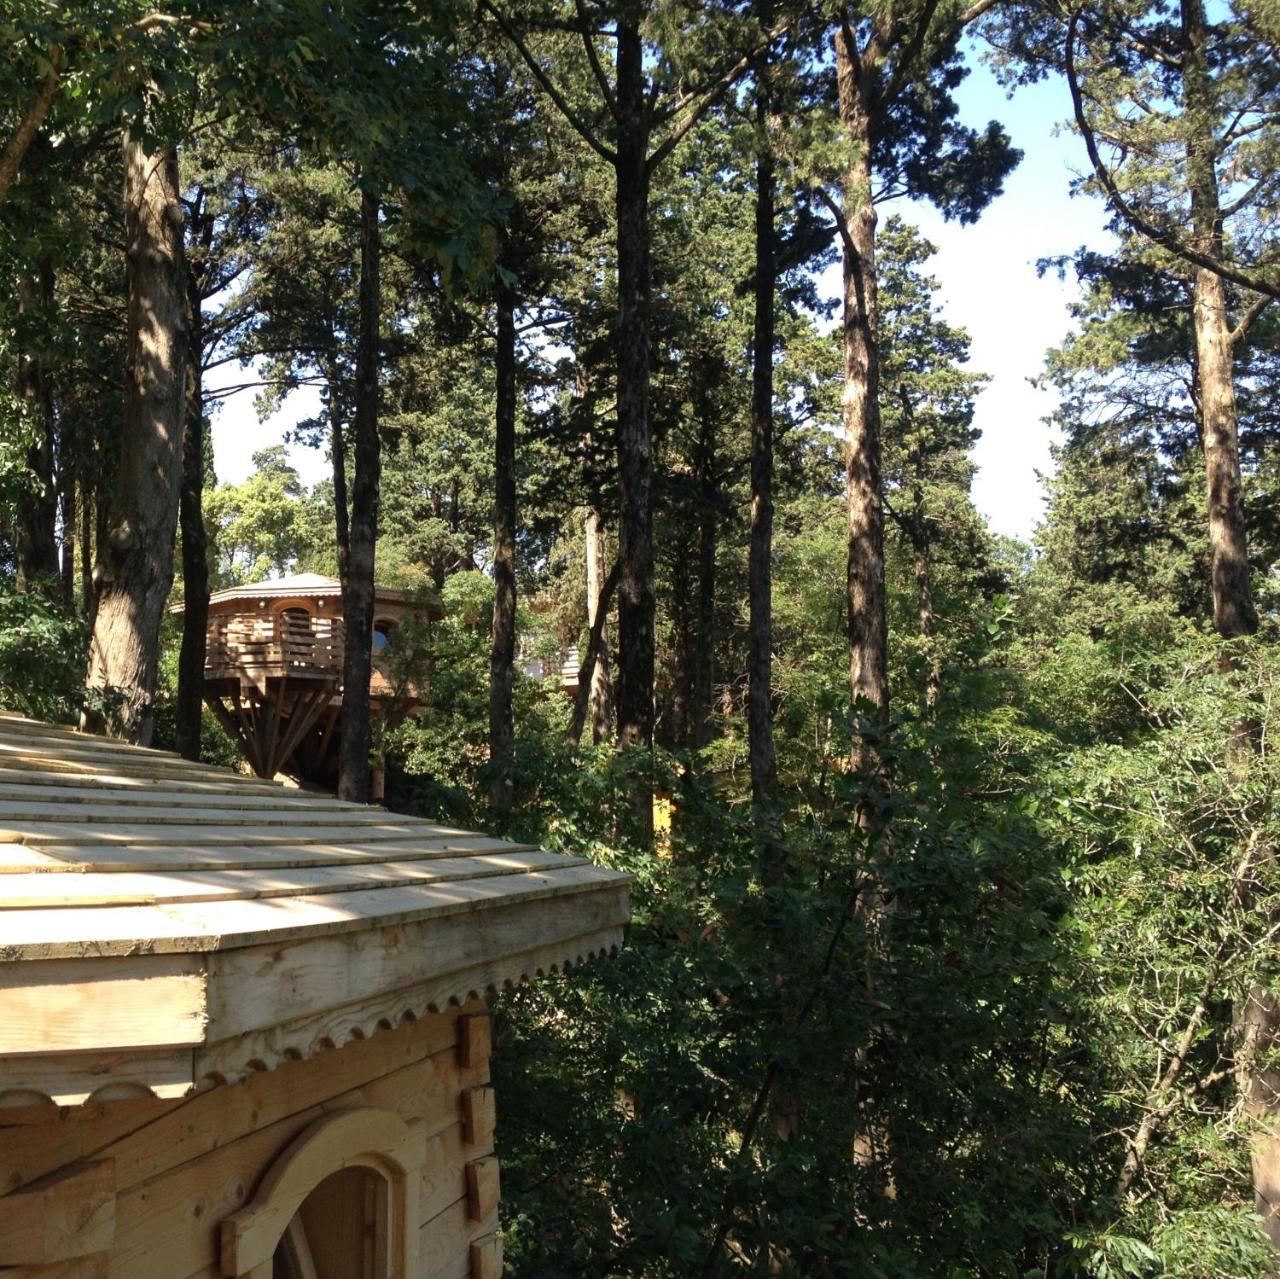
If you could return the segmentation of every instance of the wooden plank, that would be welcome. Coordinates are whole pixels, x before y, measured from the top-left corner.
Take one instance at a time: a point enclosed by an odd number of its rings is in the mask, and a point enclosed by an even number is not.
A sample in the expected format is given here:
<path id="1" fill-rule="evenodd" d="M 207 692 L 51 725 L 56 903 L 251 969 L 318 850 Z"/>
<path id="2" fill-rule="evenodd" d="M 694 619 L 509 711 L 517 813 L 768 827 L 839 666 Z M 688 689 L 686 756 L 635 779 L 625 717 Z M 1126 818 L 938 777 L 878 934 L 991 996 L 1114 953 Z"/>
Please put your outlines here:
<path id="1" fill-rule="evenodd" d="M 491 1055 L 491 1023 L 487 1011 L 469 1015 L 460 1020 L 458 1052 L 460 1065 L 466 1068 L 478 1065 L 489 1060 Z"/>
<path id="2" fill-rule="evenodd" d="M 458 880 L 586 863 L 537 850 L 511 853 L 501 847 L 480 856 L 425 859 L 407 863 L 393 861 L 315 868 L 214 871 L 182 871 L 165 874 L 90 872 L 9 874 L 0 879 L 0 911 L 65 906 L 168 904 L 258 899 L 309 894 L 315 895 L 410 883 Z"/>
<path id="3" fill-rule="evenodd" d="M 486 1221 L 476 1224 L 469 1215 L 467 1198 L 463 1197 L 423 1225 L 420 1232 L 419 1257 L 423 1275 L 434 1277 L 438 1275 L 469 1274 L 471 1242 L 496 1232 L 498 1223 L 496 1210 Z"/>
<path id="4" fill-rule="evenodd" d="M 499 1160 L 495 1156 L 490 1155 L 468 1161 L 465 1167 L 468 1209 L 472 1222 L 482 1222 L 486 1220 L 496 1211 L 500 1197 Z"/>
<path id="5" fill-rule="evenodd" d="M 114 1238 L 116 1183 L 113 1164 L 107 1159 L 57 1173 L 39 1184 L 0 1198 L 0 1265 L 47 1265 L 100 1252 L 110 1247 Z"/>
<path id="6" fill-rule="evenodd" d="M 192 1048 L 156 1048 L 0 1057 L 0 1120 L 10 1104 L 26 1108 L 37 1095 L 50 1098 L 59 1106 L 74 1107 L 95 1099 L 102 1101 L 172 1099 L 188 1095 L 195 1083 Z"/>
<path id="7" fill-rule="evenodd" d="M 534 845 L 515 844 L 482 836 L 367 840 L 362 836 L 359 842 L 299 844 L 295 841 L 203 846 L 143 845 L 139 847 L 85 844 L 45 844 L 35 847 L 0 844 L 0 875 L 83 873 L 159 873 L 192 871 L 283 870 L 311 867 L 395 863 L 495 852 L 512 853 L 541 851 Z M 0 880 L 0 895 L 6 892 L 5 882 Z"/>
<path id="8" fill-rule="evenodd" d="M 44 822 L 0 823 L 0 844 L 20 844 L 41 848 L 51 845 L 68 847 L 178 845 L 195 847 L 277 843 L 282 844 L 328 843 L 345 839 L 358 839 L 362 844 L 376 840 L 426 839 L 449 834 L 465 836 L 468 832 L 456 831 L 427 822 L 382 812 L 380 821 L 302 825 L 291 827 L 286 824 L 274 826 L 256 822 L 164 825 L 114 822 L 109 824 Z"/>
<path id="9" fill-rule="evenodd" d="M 35 740 L 79 746 L 97 746 L 105 749 L 154 758 L 182 759 L 176 752 L 141 746 L 96 734 L 84 733 L 68 726 L 61 726 L 25 718 L 5 718 L 0 723 L 0 739 L 21 742 Z"/>
<path id="10" fill-rule="evenodd" d="M 492 1085 L 484 1084 L 465 1090 L 461 1095 L 462 1130 L 464 1142 L 470 1146 L 491 1142 L 496 1127 L 496 1093 Z"/>
<path id="11" fill-rule="evenodd" d="M 287 787 L 261 779 L 245 777 L 230 770 L 195 769 L 188 773 L 170 769 L 143 768 L 81 767 L 62 761 L 46 758 L 36 760 L 0 755 L 0 789 L 11 784 L 62 789 L 72 780 L 77 787 L 107 790 L 116 788 L 158 791 L 169 789 L 240 796 L 247 795 L 266 797 L 282 793 L 293 794 Z"/>
<path id="12" fill-rule="evenodd" d="M 0 1267 L 0 1279 L 109 1279 L 109 1255 L 105 1252 L 43 1266 L 22 1266 L 14 1268 Z"/>
<path id="13" fill-rule="evenodd" d="M 626 914 L 628 876 L 592 866 L 572 865 L 564 868 L 468 880 L 440 885 L 416 885 L 267 900 L 180 904 L 160 910 L 135 906 L 35 909 L 13 912 L 0 941 L 0 961 L 126 955 L 142 950 L 214 952 L 325 935 L 333 937 L 384 927 L 533 902 L 546 903 L 544 908 L 526 915 L 526 928 L 536 933 L 550 914 L 575 918 L 592 909 L 597 896 L 608 900 L 621 920 Z M 484 929 L 476 928 L 470 952 L 484 946 Z"/>
<path id="14" fill-rule="evenodd" d="M 197 1081 L 207 1075 L 228 1079 L 240 1078 L 258 1063 L 271 1064 L 289 1055 L 305 1059 L 329 1045 L 340 1046 L 398 1024 L 407 1016 L 426 1016 L 519 981 L 537 971 L 545 971 L 570 959 L 604 951 L 621 942 L 621 928 L 614 927 L 603 932 L 562 941 L 521 953 L 491 956 L 479 963 L 460 970 L 445 960 L 446 973 L 334 1007 L 332 993 L 303 988 L 312 1003 L 279 1020 L 266 1022 L 261 1028 L 214 1039 L 196 1052 L 194 1067 Z M 246 1021 L 253 1009 L 245 1009 Z"/>
<path id="15" fill-rule="evenodd" d="M 261 1128 L 418 1063 L 432 1063 L 425 1078 L 427 1089 L 443 1088 L 455 1075 L 456 1015 L 452 1012 L 424 1018 L 325 1055 L 320 1062 L 289 1061 L 270 1072 L 256 1073 L 239 1084 L 211 1089 L 175 1102 L 146 1101 L 122 1102 L 76 1111 L 53 1111 L 50 1120 L 21 1129 L 0 1129 L 0 1191 L 14 1190 L 61 1166 L 100 1152 L 114 1160 L 121 1189 L 151 1179 L 221 1144 L 231 1143 Z"/>
<path id="16" fill-rule="evenodd" d="M 151 808 L 180 809 L 191 808 L 231 812 L 307 812 L 315 822 L 317 813 L 368 814 L 369 807 L 343 803 L 333 798 L 279 786 L 268 792 L 240 793 L 233 788 L 211 787 L 206 783 L 202 789 L 195 790 L 186 782 L 152 782 L 145 785 L 123 781 L 83 785 L 78 777 L 74 782 L 63 780 L 52 795 L 47 785 L 13 782 L 0 774 L 0 805 L 21 807 L 28 801 L 44 806 L 94 806 L 95 812 L 106 813 L 116 809 Z M 66 820 L 81 820 L 78 815 Z"/>
<path id="17" fill-rule="evenodd" d="M 141 955 L 125 958 L 39 961 L 16 965 L 0 975 L 0 1054 L 53 1054 L 94 1049 L 140 1049 L 202 1044 L 207 1020 L 206 977 L 203 961 L 192 955 Z M 21 1070 L 18 1062 L 5 1062 Z"/>
<path id="18" fill-rule="evenodd" d="M 470 1279 L 501 1279 L 503 1263 L 503 1252 L 501 1236 L 494 1233 L 472 1243 L 470 1249 Z"/>
<path id="19" fill-rule="evenodd" d="M 89 804 L 50 802 L 46 800 L 7 800 L 0 788 L 0 826 L 9 828 L 29 822 L 54 821 L 63 824 L 86 822 L 97 824 L 167 824 L 241 826 L 315 825 L 322 821 L 353 828 L 384 823 L 388 815 L 384 809 L 340 804 L 337 800 L 297 804 L 283 799 L 272 806 L 255 807 L 238 822 L 229 821 L 229 813 L 236 811 L 234 806 L 218 805 L 204 797 L 194 797 L 191 803 L 150 804 L 117 799 Z"/>
<path id="20" fill-rule="evenodd" d="M 490 964 L 505 973 L 509 956 L 537 954 L 540 963 L 550 954 L 573 955 L 585 937 L 608 935 L 621 924 L 618 902 L 605 892 L 560 897 L 539 897 L 536 881 L 531 895 L 519 896 L 517 881 L 543 878 L 533 874 L 502 880 L 467 881 L 442 887 L 383 890 L 383 896 L 438 894 L 444 899 L 437 910 L 421 917 L 383 920 L 379 929 L 350 936 L 335 933 L 303 939 L 288 947 L 275 940 L 260 946 L 234 949 L 209 957 L 208 1042 L 249 1031 L 285 1026 L 290 1020 L 320 1009 L 359 1005 L 384 992 L 393 992 Z M 287 914 L 298 898 L 273 902 L 270 908 Z M 469 909 L 481 903 L 487 911 L 480 927 Z M 475 896 L 498 884 L 504 887 L 486 902 Z M 348 894 L 334 899 L 340 901 L 364 894 Z M 580 868 L 571 868 L 562 874 L 575 875 Z M 254 903 L 237 903 L 241 910 Z"/>

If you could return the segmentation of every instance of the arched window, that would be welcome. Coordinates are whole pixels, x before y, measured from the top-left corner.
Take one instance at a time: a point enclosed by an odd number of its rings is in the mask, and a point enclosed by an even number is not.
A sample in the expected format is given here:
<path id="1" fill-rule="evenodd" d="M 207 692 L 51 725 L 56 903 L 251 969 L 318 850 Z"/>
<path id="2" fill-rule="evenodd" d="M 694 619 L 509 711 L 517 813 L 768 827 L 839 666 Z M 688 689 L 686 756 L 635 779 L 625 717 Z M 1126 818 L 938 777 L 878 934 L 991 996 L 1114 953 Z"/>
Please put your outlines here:
<path id="1" fill-rule="evenodd" d="M 410 1125 L 391 1111 L 360 1107 L 317 1120 L 285 1150 L 267 1172 L 250 1204 L 221 1223 L 222 1272 L 237 1279 L 414 1279 L 418 1229 L 418 1186 L 426 1149 L 425 1134 L 420 1125 Z"/>
<path id="2" fill-rule="evenodd" d="M 372 641 L 372 652 L 375 657 L 384 655 L 389 647 L 396 627 L 395 623 L 386 619 L 375 620 Z"/>

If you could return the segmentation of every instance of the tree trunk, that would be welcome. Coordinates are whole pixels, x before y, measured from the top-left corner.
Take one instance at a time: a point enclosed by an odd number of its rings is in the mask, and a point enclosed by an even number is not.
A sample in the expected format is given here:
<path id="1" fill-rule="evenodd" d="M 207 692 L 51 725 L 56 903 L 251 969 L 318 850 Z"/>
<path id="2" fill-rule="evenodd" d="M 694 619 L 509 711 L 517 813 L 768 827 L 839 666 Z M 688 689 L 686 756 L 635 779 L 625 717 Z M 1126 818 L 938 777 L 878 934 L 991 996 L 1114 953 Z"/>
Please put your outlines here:
<path id="1" fill-rule="evenodd" d="M 836 36 L 837 68 L 840 114 L 856 153 L 845 176 L 843 216 L 844 280 L 842 420 L 845 434 L 847 525 L 847 610 L 850 650 L 850 687 L 854 702 L 868 702 L 878 720 L 887 721 L 889 698 L 886 662 L 886 631 L 881 480 L 881 439 L 876 258 L 876 213 L 872 199 L 873 122 L 867 71 L 862 68 L 858 50 L 848 45 L 843 31 Z M 855 747 L 855 765 L 868 761 L 865 747 Z"/>
<path id="2" fill-rule="evenodd" d="M 1224 640 L 1254 633 L 1259 623 L 1251 590 L 1240 473 L 1232 343 L 1224 280 L 1213 271 L 1198 267 L 1194 276 L 1193 311 L 1196 351 L 1196 375 L 1206 473 L 1210 566 L 1215 627 Z M 1183 0 L 1182 13 L 1184 40 L 1184 82 L 1188 125 L 1187 172 L 1191 203 L 1193 244 L 1197 251 L 1220 260 L 1224 253 L 1215 139 L 1216 96 L 1207 62 L 1207 36 L 1203 0 Z"/>
<path id="3" fill-rule="evenodd" d="M 757 835 L 757 857 L 765 884 L 778 884 L 785 870 L 785 855 L 775 835 L 777 782 L 772 700 L 772 572 L 774 388 L 776 249 L 774 164 L 768 130 L 769 102 L 768 55 L 762 55 L 756 74 L 756 115 L 757 137 L 755 228 L 755 270 L 751 423 L 751 503 L 748 566 L 749 621 L 748 701 L 748 742 L 753 814 Z"/>
<path id="4" fill-rule="evenodd" d="M 935 622 L 932 595 L 932 574 L 931 549 L 925 503 L 922 450 L 918 442 L 912 448 L 912 459 L 915 472 L 912 495 L 911 540 L 914 559 L 914 572 L 917 594 L 918 623 L 926 669 L 924 699 L 926 708 L 936 707 L 941 695 L 941 658 L 935 638 Z"/>
<path id="5" fill-rule="evenodd" d="M 81 582 L 82 605 L 87 622 L 92 630 L 96 612 L 96 588 L 93 575 L 93 551 L 94 503 L 89 486 L 82 481 L 80 485 L 79 504 L 80 529 L 79 546 L 79 566 Z"/>
<path id="6" fill-rule="evenodd" d="M 613 694 L 608 658 L 607 625 L 608 602 L 602 598 L 605 579 L 605 549 L 604 520 L 595 504 L 587 506 L 584 527 L 586 570 L 587 618 L 589 635 L 598 633 L 597 651 L 590 665 L 590 682 L 588 700 L 593 742 L 598 743 L 610 737 L 613 721 Z"/>
<path id="7" fill-rule="evenodd" d="M 189 268 L 187 275 L 187 306 L 188 346 L 186 366 L 186 411 L 183 436 L 180 511 L 184 597 L 183 628 L 179 657 L 176 704 L 175 745 L 184 758 L 198 761 L 200 754 L 209 598 L 207 539 L 202 510 L 204 474 L 204 415 L 202 381 L 203 336 L 200 281 Z"/>
<path id="8" fill-rule="evenodd" d="M 347 565 L 350 547 L 350 527 L 346 459 L 346 442 L 342 409 L 341 378 L 336 358 L 330 353 L 325 362 L 330 435 L 331 463 L 334 492 L 335 540 L 340 579 L 345 581 L 348 571 Z M 330 341 L 335 341 L 331 328 Z"/>
<path id="9" fill-rule="evenodd" d="M 700 502 L 696 624 L 693 650 L 692 747 L 701 750 L 713 740 L 715 625 L 715 605 L 719 504 L 716 473 L 717 445 L 713 406 L 708 398 L 704 406 L 699 482 Z"/>
<path id="10" fill-rule="evenodd" d="M 1251 589 L 1239 461 L 1232 341 L 1224 282 L 1216 272 L 1197 267 L 1193 287 L 1193 317 L 1195 337 L 1195 375 L 1206 476 L 1210 572 L 1215 630 L 1226 641 L 1254 633 L 1259 625 Z M 1273 1244 L 1280 1248 L 1280 1139 L 1276 1124 L 1280 1106 L 1277 1075 L 1264 1067 L 1280 1035 L 1280 1003 L 1270 991 L 1255 985 L 1236 1010 L 1237 1078 L 1246 1115 L 1259 1127 L 1252 1141 L 1252 1172 L 1256 1209 Z M 1216 96 L 1208 63 L 1208 40 L 1203 0 L 1182 0 L 1183 74 L 1188 131 L 1187 168 L 1194 249 L 1221 261 L 1223 246 L 1215 134 Z M 1249 754 L 1250 725 L 1241 724 L 1232 732 L 1227 744 L 1228 770 L 1239 770 L 1241 756 Z M 1232 658 L 1224 654 L 1223 665 L 1230 669 Z"/>
<path id="11" fill-rule="evenodd" d="M 490 659 L 489 736 L 492 806 L 497 813 L 510 812 L 514 790 L 514 717 L 512 700 L 516 631 L 516 548 L 517 504 L 515 467 L 516 393 L 516 344 L 513 288 L 501 281 L 496 287 L 497 334 L 495 358 L 496 368 L 494 551 L 495 592 Z"/>
<path id="12" fill-rule="evenodd" d="M 58 494 L 62 539 L 60 572 L 62 601 L 69 608 L 74 605 L 77 539 L 76 518 L 76 470 L 74 452 L 71 441 L 66 439 L 65 427 L 59 442 Z"/>
<path id="13" fill-rule="evenodd" d="M 604 653 L 604 632 L 610 604 L 621 575 L 621 561 L 615 561 L 599 592 L 597 609 L 594 620 L 589 630 L 586 654 L 579 668 L 578 684 L 569 734 L 569 741 L 576 746 L 580 741 L 585 725 L 593 675 L 597 665 L 607 660 Z"/>
<path id="14" fill-rule="evenodd" d="M 185 267 L 176 147 L 149 154 L 140 140 L 125 136 L 123 147 L 128 310 L 125 400 L 118 469 L 106 515 L 106 533 L 97 547 L 96 602 L 86 682 L 92 691 L 118 690 L 123 703 L 102 718 L 114 733 L 144 745 L 151 739 L 160 627 L 171 583 L 181 474 L 187 338 Z"/>
<path id="15" fill-rule="evenodd" d="M 673 657 L 670 740 L 672 748 L 678 751 L 687 751 L 694 747 L 696 711 L 696 622 L 697 596 L 694 573 L 698 558 L 692 549 L 681 545 L 672 565 L 672 589 L 671 622 Z"/>
<path id="16" fill-rule="evenodd" d="M 654 718 L 653 699 L 655 649 L 652 526 L 652 450 L 649 414 L 649 249 L 647 141 L 648 127 L 642 44 L 635 5 L 628 5 L 617 25 L 617 101 L 619 117 L 616 169 L 616 199 L 619 307 L 617 332 L 618 354 L 617 439 L 619 464 L 620 534 L 618 735 L 621 746 L 652 747 Z M 651 825 L 648 796 L 637 796 L 637 810 L 647 830 Z"/>
<path id="17" fill-rule="evenodd" d="M 365 804 L 370 795 L 372 632 L 374 616 L 374 576 L 381 461 L 378 415 L 378 385 L 380 298 L 379 275 L 379 199 L 366 192 L 361 200 L 361 267 L 354 431 L 354 473 L 345 571 L 342 578 L 345 636 L 338 793 L 341 798 Z"/>
<path id="18" fill-rule="evenodd" d="M 57 541 L 58 497 L 54 482 L 54 463 L 56 424 L 52 378 L 45 350 L 19 351 L 17 366 L 18 390 L 36 424 L 36 437 L 27 452 L 27 466 L 35 481 L 34 492 L 23 494 L 18 506 L 17 549 L 17 585 L 19 590 L 39 590 L 51 594 L 56 590 L 60 572 Z M 46 312 L 52 305 L 54 279 L 47 262 L 40 265 L 38 291 L 24 282 L 19 289 L 20 308 L 28 314 Z"/>

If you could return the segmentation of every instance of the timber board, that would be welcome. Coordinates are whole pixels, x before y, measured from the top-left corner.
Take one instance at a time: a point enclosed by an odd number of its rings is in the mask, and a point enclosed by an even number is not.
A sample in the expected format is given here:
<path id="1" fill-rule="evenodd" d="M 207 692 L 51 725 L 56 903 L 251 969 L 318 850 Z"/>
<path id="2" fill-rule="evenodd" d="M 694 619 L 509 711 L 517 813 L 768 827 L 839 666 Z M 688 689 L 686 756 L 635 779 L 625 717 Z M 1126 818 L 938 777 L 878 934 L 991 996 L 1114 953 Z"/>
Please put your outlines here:
<path id="1" fill-rule="evenodd" d="M 0 939 L 0 961 L 92 957 L 146 953 L 214 952 L 321 935 L 336 935 L 484 910 L 504 905 L 600 891 L 612 887 L 625 891 L 630 877 L 581 864 L 560 870 L 532 872 L 436 885 L 391 887 L 326 895 L 177 905 L 163 908 L 129 906 L 35 909 L 14 912 Z"/>
<path id="2" fill-rule="evenodd" d="M 269 843 L 253 845 L 174 846 L 156 845 L 136 847 L 86 844 L 0 845 L 0 875 L 137 872 L 145 873 L 252 870 L 272 871 L 297 868 L 409 862 L 482 853 L 539 851 L 536 845 L 517 844 L 481 836 L 436 839 L 365 841 L 360 845 L 325 843 Z M 4 897 L 6 881 L 0 879 L 0 897 Z"/>
<path id="3" fill-rule="evenodd" d="M 517 853 L 502 848 L 487 856 L 439 858 L 428 865 L 399 861 L 360 865 L 282 870 L 262 868 L 228 871 L 180 871 L 166 874 L 85 872 L 12 874 L 1 880 L 0 911 L 38 907 L 128 905 L 159 905 L 329 894 L 424 881 L 463 880 L 530 870 L 585 864 L 581 859 L 568 859 L 539 850 Z"/>

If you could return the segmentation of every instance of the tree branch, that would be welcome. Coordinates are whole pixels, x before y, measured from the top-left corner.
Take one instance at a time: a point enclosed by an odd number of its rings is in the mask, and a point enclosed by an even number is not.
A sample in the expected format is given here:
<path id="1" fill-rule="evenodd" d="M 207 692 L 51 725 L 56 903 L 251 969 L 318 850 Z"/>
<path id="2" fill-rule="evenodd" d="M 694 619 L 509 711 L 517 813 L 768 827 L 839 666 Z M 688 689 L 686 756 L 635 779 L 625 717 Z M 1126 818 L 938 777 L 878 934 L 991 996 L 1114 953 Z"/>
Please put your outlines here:
<path id="1" fill-rule="evenodd" d="M 1064 67 L 1071 96 L 1076 125 L 1082 136 L 1093 171 L 1114 209 L 1132 227 L 1161 248 L 1192 265 L 1208 270 L 1248 290 L 1275 298 L 1280 297 L 1280 282 L 1270 281 L 1217 260 L 1190 247 L 1146 218 L 1128 203 L 1102 160 L 1092 128 L 1087 121 L 1075 63 L 1076 34 L 1081 15 L 1078 11 L 1072 14 L 1066 37 Z"/>
<path id="2" fill-rule="evenodd" d="M 789 17 L 767 33 L 764 40 L 725 72 L 705 93 L 667 137 L 647 159 L 646 168 L 649 173 L 653 172 L 711 107 L 723 97 L 732 86 L 766 49 L 794 23 L 794 17 Z"/>
<path id="3" fill-rule="evenodd" d="M 1233 347 L 1246 336 L 1254 323 L 1258 319 L 1269 304 L 1275 299 L 1267 295 L 1259 295 L 1246 310 L 1237 324 L 1230 333 L 1228 339 Z"/>
<path id="4" fill-rule="evenodd" d="M 586 13 L 584 0 L 575 0 L 576 8 L 580 25 L 579 29 L 589 64 L 602 93 L 607 106 L 615 120 L 620 120 L 616 97 L 606 75 L 594 45 L 594 37 Z"/>
<path id="5" fill-rule="evenodd" d="M 8 142 L 0 159 L 0 203 L 5 199 L 16 178 L 24 157 L 46 116 L 58 92 L 60 85 L 59 69 L 62 52 L 60 45 L 50 47 L 48 58 L 50 68 L 42 79 L 28 108 Z"/>
<path id="6" fill-rule="evenodd" d="M 516 49 L 532 74 L 566 120 L 593 151 L 610 164 L 616 164 L 617 154 L 602 143 L 578 116 L 538 62 L 514 28 L 490 0 L 480 0 L 480 10 L 490 14 Z"/>
<path id="7" fill-rule="evenodd" d="M 851 258 L 858 258 L 858 251 L 852 240 L 846 225 L 843 212 L 827 191 L 820 186 L 812 188 L 817 199 L 832 213 L 835 220 L 835 226 L 845 251 Z"/>

